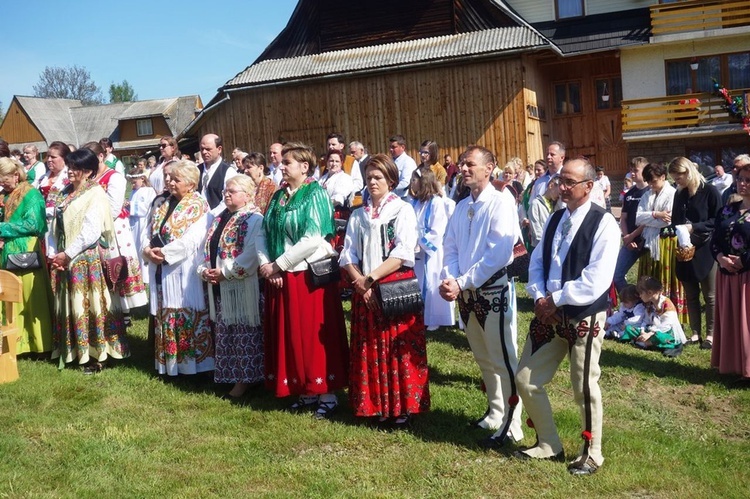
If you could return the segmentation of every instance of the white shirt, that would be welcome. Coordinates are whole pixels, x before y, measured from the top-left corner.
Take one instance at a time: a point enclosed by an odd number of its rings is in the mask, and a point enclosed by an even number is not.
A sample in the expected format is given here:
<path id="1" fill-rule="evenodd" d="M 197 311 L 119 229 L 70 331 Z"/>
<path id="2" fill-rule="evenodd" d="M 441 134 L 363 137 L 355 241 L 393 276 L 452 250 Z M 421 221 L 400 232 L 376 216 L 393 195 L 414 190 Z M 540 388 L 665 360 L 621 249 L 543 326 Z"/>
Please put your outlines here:
<path id="1" fill-rule="evenodd" d="M 717 176 L 711 180 L 711 184 L 715 186 L 719 191 L 720 194 L 724 194 L 722 193 L 731 186 L 734 181 L 733 177 L 730 173 L 726 173 L 721 176 Z"/>
<path id="2" fill-rule="evenodd" d="M 340 267 L 350 264 L 359 264 L 364 275 L 368 274 L 383 262 L 383 247 L 386 242 L 382 241 L 382 226 L 395 219 L 394 226 L 394 246 L 387 252 L 387 256 L 403 260 L 403 266 L 413 267 L 415 262 L 415 250 L 417 246 L 418 230 L 416 215 L 411 205 L 398 198 L 388 201 L 388 196 L 384 196 L 380 205 L 380 214 L 378 218 L 373 219 L 372 199 L 368 200 L 369 211 L 363 208 L 355 210 L 349 220 L 343 249 L 339 259 Z"/>
<path id="3" fill-rule="evenodd" d="M 326 191 L 334 206 L 343 206 L 350 198 L 354 192 L 354 188 L 351 175 L 346 174 L 343 170 L 331 175 L 329 171 L 321 177 L 318 182 Z"/>
<path id="4" fill-rule="evenodd" d="M 462 290 L 479 288 L 494 274 L 513 262 L 513 246 L 520 236 L 520 228 L 514 198 L 509 192 L 497 190 L 489 183 L 475 201 L 471 195 L 459 202 L 448 224 L 444 241 L 444 266 L 441 278 L 455 278 Z"/>
<path id="5" fill-rule="evenodd" d="M 273 163 L 270 163 L 269 166 L 270 173 L 269 178 L 271 178 L 278 187 L 283 179 L 282 173 L 280 169 L 280 165 L 277 165 Z"/>
<path id="6" fill-rule="evenodd" d="M 361 162 L 355 159 L 351 172 L 351 176 L 354 188 L 354 192 L 360 192 L 364 187 L 365 183 L 362 174 L 360 166 Z M 366 153 L 362 158 L 364 161 L 368 156 Z"/>
<path id="7" fill-rule="evenodd" d="M 620 233 L 618 224 L 611 214 L 605 213 L 595 233 L 589 264 L 583 270 L 580 276 L 572 281 L 562 282 L 562 265 L 566 258 L 572 242 L 591 207 L 591 201 L 589 200 L 572 213 L 566 209 L 553 236 L 551 254 L 551 262 L 547 282 L 544 281 L 543 256 L 544 241 L 547 236 L 548 219 L 542 238 L 532 254 L 529 271 L 529 282 L 526 288 L 534 302 L 550 293 L 556 306 L 560 307 L 566 305 L 582 306 L 591 304 L 609 289 L 612 282 L 620 245 Z M 571 227 L 564 241 L 561 236 L 563 225 L 568 218 L 571 220 Z"/>
<path id="8" fill-rule="evenodd" d="M 34 180 L 31 185 L 37 189 L 42 178 L 45 174 L 47 170 L 46 171 L 46 166 L 42 161 L 37 161 L 35 164 L 30 166 L 27 170 L 27 172 L 34 170 L 35 174 Z"/>
<path id="9" fill-rule="evenodd" d="M 394 159 L 394 160 L 399 172 L 399 183 L 393 191 L 394 193 L 403 199 L 406 197 L 411 180 L 411 176 L 417 167 L 416 162 L 404 152 L 401 155 Z"/>

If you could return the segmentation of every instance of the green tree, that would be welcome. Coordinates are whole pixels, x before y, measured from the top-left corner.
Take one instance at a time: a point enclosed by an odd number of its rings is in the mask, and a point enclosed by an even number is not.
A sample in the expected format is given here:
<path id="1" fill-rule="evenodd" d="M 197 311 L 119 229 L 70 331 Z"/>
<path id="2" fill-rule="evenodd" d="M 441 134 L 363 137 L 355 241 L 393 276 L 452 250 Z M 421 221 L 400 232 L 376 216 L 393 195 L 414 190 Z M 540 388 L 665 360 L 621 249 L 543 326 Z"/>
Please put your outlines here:
<path id="1" fill-rule="evenodd" d="M 127 80 L 123 80 L 123 82 L 119 84 L 111 83 L 110 88 L 109 86 L 110 103 L 137 101 L 137 96 L 132 86 L 128 82 Z"/>
<path id="2" fill-rule="evenodd" d="M 92 79 L 88 69 L 75 65 L 71 67 L 46 67 L 40 75 L 38 84 L 33 87 L 34 95 L 38 97 L 76 99 L 81 101 L 83 105 L 94 105 L 103 103 L 101 91 Z"/>
<path id="3" fill-rule="evenodd" d="M 4 119 L 5 113 L 5 111 L 1 100 L 0 102 L 0 123 L 1 125 Z"/>

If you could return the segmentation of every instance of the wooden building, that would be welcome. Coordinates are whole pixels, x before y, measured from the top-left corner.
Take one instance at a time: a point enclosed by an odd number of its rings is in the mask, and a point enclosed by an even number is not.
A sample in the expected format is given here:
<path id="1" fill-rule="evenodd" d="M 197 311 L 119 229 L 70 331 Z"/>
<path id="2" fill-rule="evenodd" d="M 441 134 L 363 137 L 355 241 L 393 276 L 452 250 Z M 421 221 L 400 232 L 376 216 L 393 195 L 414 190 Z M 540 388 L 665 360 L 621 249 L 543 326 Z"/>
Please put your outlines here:
<path id="1" fill-rule="evenodd" d="M 164 135 L 178 136 L 196 116 L 203 106 L 199 95 L 92 106 L 82 106 L 81 101 L 68 99 L 49 99 L 34 97 L 14 96 L 4 120 L 0 126 L 0 136 L 14 148 L 22 149 L 26 144 L 34 144 L 42 152 L 46 152 L 49 142 L 60 141 L 79 147 L 85 143 L 107 137 L 113 141 L 115 154 L 138 156 L 146 153 L 158 155 L 158 139 Z"/>
<path id="2" fill-rule="evenodd" d="M 622 139 L 620 105 L 622 95 L 618 47 L 648 42 L 648 9 L 619 2 L 615 13 L 596 9 L 592 14 L 562 20 L 548 0 L 417 0 L 410 2 L 385 1 L 300 0 L 287 26 L 253 64 L 228 81 L 185 133 L 195 139 L 206 133 L 219 133 L 227 146 L 264 151 L 273 141 L 304 140 L 322 151 L 327 133 L 342 132 L 348 140 L 361 140 L 371 152 L 387 152 L 388 136 L 399 132 L 408 139 L 408 153 L 416 158 L 419 144 L 426 139 L 436 140 L 442 152 L 456 157 L 467 145 L 477 143 L 493 150 L 502 164 L 515 155 L 530 163 L 545 156 L 547 142 L 558 139 L 566 144 L 569 157 L 583 155 L 615 172 L 626 172 L 628 146 Z M 586 4 L 599 8 L 603 1 L 592 0 Z"/>

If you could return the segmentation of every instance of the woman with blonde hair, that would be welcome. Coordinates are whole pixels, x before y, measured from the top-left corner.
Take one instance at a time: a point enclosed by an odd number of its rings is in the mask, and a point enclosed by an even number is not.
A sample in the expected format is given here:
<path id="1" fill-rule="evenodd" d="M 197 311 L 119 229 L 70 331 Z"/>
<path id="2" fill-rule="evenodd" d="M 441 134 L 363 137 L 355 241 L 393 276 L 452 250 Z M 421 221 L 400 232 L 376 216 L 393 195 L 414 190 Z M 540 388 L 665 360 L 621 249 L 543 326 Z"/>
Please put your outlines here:
<path id="1" fill-rule="evenodd" d="M 203 286 L 196 269 L 203 260 L 202 247 L 208 226 L 208 202 L 196 192 L 200 173 L 194 162 L 180 160 L 169 165 L 169 184 L 170 196 L 154 212 L 143 254 L 149 262 L 150 300 L 151 314 L 155 316 L 155 367 L 158 373 L 172 376 L 210 371 L 214 369 L 214 345 L 211 333 Z"/>
<path id="2" fill-rule="evenodd" d="M 673 204 L 671 222 L 677 233 L 681 232 L 689 237 L 690 243 L 695 249 L 693 257 L 687 261 L 676 260 L 675 265 L 677 278 L 681 281 L 685 294 L 689 323 L 693 333 L 687 344 L 700 344 L 700 349 L 711 349 L 713 342 L 713 336 L 715 312 L 716 264 L 711 254 L 710 242 L 715 223 L 715 218 L 721 206 L 721 197 L 715 186 L 706 182 L 694 163 L 684 157 L 677 157 L 670 162 L 668 170 L 677 187 Z M 705 304 L 706 330 L 705 340 L 702 340 L 701 308 L 700 299 L 702 293 Z"/>
<path id="3" fill-rule="evenodd" d="M 44 198 L 40 192 L 27 181 L 26 170 L 20 163 L 8 158 L 0 158 L 0 185 L 2 189 L 0 211 L 0 263 L 2 268 L 11 271 L 21 279 L 23 287 L 23 300 L 13 308 L 20 333 L 17 348 L 17 354 L 29 353 L 40 354 L 52 351 L 52 326 L 50 305 L 53 301 L 46 262 L 42 253 L 42 241 L 47 229 Z"/>

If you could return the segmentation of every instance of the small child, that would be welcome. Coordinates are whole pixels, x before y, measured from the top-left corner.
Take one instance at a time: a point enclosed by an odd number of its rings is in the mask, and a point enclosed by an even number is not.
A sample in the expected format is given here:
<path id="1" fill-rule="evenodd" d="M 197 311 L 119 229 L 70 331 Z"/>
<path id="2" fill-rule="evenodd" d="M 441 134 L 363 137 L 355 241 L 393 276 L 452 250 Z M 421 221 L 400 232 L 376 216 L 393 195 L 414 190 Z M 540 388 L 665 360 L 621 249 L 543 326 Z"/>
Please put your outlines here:
<path id="1" fill-rule="evenodd" d="M 637 283 L 637 290 L 645 307 L 645 313 L 640 324 L 636 326 L 627 325 L 620 338 L 621 342 L 633 342 L 635 346 L 645 349 L 655 348 L 661 350 L 663 355 L 670 357 L 677 357 L 682 353 L 683 345 L 687 341 L 677 315 L 675 306 L 668 297 L 661 294 L 663 289 L 660 281 L 650 276 L 642 276 Z"/>
<path id="2" fill-rule="evenodd" d="M 641 303 L 636 285 L 629 284 L 620 291 L 620 305 L 617 312 L 613 313 L 605 322 L 605 339 L 619 339 L 627 326 L 639 326 L 645 314 L 645 306 Z"/>

